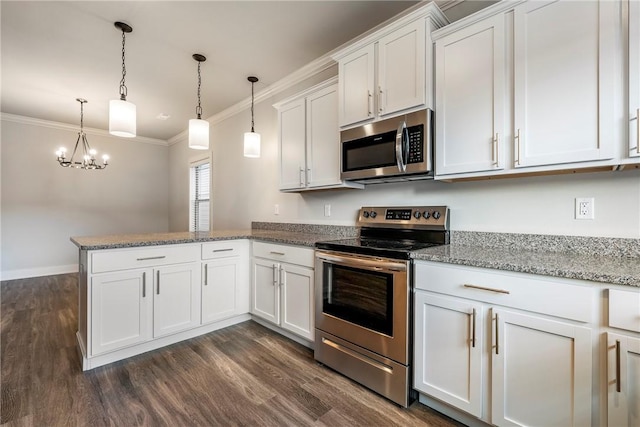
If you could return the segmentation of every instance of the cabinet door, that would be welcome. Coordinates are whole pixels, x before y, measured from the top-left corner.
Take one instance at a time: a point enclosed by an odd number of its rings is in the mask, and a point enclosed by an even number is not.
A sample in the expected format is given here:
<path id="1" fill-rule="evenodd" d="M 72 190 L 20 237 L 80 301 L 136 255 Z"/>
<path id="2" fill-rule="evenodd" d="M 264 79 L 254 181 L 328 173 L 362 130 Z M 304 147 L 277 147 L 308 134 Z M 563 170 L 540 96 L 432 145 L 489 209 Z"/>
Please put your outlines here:
<path id="1" fill-rule="evenodd" d="M 378 80 L 377 103 L 379 116 L 389 115 L 409 108 L 421 106 L 425 104 L 426 93 L 425 88 L 426 81 L 425 68 L 426 44 L 425 37 L 425 22 L 422 18 L 380 39 L 378 43 Z"/>
<path id="2" fill-rule="evenodd" d="M 279 264 L 269 260 L 257 258 L 253 258 L 252 263 L 252 302 L 251 313 L 275 324 L 279 324 L 280 320 Z"/>
<path id="3" fill-rule="evenodd" d="M 505 109 L 505 19 L 503 15 L 498 15 L 472 25 L 436 41 L 435 47 L 436 63 L 436 174 L 442 175 L 493 170 L 504 168 Z"/>
<path id="4" fill-rule="evenodd" d="M 505 311 L 492 309 L 492 328 L 494 333 L 492 337 L 492 423 L 499 426 L 591 426 L 592 375 L 592 346 L 590 329 L 562 322 Z"/>
<path id="5" fill-rule="evenodd" d="M 374 102 L 373 98 L 375 90 L 374 71 L 374 54 L 375 50 L 373 43 L 343 58 L 339 62 L 339 110 L 340 126 L 346 126 L 374 118 Z"/>
<path id="6" fill-rule="evenodd" d="M 640 157 L 640 2 L 633 0 L 628 1 L 629 21 L 629 104 L 629 157 Z"/>
<path id="7" fill-rule="evenodd" d="M 305 175 L 307 174 L 305 162 L 305 101 L 302 99 L 290 103 L 284 106 L 278 111 L 279 125 L 280 189 L 293 189 L 305 187 L 306 183 Z"/>
<path id="8" fill-rule="evenodd" d="M 612 427 L 617 426 L 640 426 L 640 339 L 627 336 L 607 333 L 607 358 L 608 374 L 607 378 L 608 390 L 608 425 Z"/>
<path id="9" fill-rule="evenodd" d="M 202 323 L 208 323 L 231 317 L 241 313 L 240 308 L 242 304 L 239 298 L 242 296 L 240 279 L 241 275 L 239 268 L 240 268 L 239 257 L 231 257 L 208 262 L 203 265 L 202 308 Z"/>
<path id="10" fill-rule="evenodd" d="M 596 1 L 579 1 L 562 0 L 554 2 L 544 1 L 531 1 L 518 6 L 514 9 L 514 71 L 515 167 L 547 165 L 606 159 L 613 157 L 614 140 L 615 38 L 615 16 L 616 2 L 604 0 Z"/>
<path id="11" fill-rule="evenodd" d="M 415 293 L 415 356 L 414 387 L 418 390 L 478 417 L 482 416 L 482 382 L 481 369 L 483 334 L 483 306 L 472 301 L 438 296 L 421 291 Z"/>
<path id="12" fill-rule="evenodd" d="M 200 305 L 201 301 L 200 280 L 200 263 L 191 263 L 158 268 L 154 270 L 154 306 L 154 327 L 153 334 L 155 338 L 193 328 L 200 324 Z"/>
<path id="13" fill-rule="evenodd" d="M 134 270 L 124 272 L 100 275 L 91 277 L 91 355 L 95 355 L 141 343 L 151 339 L 152 309 L 151 303 L 153 296 L 151 270 Z"/>
<path id="14" fill-rule="evenodd" d="M 308 187 L 314 187 L 340 184 L 340 144 L 338 122 L 338 100 L 337 85 L 333 85 L 307 97 L 306 103 L 307 123 L 307 149 Z"/>
<path id="15" fill-rule="evenodd" d="M 315 333 L 314 326 L 314 276 L 313 269 L 287 264 L 282 264 L 280 268 L 280 277 L 282 305 L 282 310 L 281 327 L 313 342 Z"/>

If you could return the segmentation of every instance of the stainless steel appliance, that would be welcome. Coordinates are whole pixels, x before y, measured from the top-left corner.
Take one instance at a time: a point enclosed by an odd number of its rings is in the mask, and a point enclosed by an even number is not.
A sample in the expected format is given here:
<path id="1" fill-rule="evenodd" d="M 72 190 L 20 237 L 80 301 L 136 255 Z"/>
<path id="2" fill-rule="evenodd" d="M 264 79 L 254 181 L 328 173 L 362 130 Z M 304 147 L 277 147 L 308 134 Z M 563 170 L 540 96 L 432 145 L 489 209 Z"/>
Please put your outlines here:
<path id="1" fill-rule="evenodd" d="M 406 408 L 414 398 L 411 385 L 413 286 L 411 252 L 419 249 L 449 243 L 449 212 L 446 206 L 422 207 L 362 207 L 356 224 L 360 227 L 360 238 L 317 242 L 316 247 L 316 339 L 314 356 L 316 360 L 368 387 Z"/>
<path id="2" fill-rule="evenodd" d="M 404 115 L 376 122 L 345 130 L 341 132 L 341 152 L 342 156 L 341 179 L 368 183 L 433 178 L 432 154 L 433 128 L 432 130 L 433 112 L 429 108 Z"/>

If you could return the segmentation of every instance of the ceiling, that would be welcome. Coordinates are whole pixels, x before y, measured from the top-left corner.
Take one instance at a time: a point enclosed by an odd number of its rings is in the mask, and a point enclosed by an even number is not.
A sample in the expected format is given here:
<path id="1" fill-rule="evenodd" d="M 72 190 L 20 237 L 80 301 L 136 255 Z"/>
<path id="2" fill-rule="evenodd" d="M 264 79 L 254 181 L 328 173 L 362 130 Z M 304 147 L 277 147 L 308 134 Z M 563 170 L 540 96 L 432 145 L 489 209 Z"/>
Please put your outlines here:
<path id="1" fill-rule="evenodd" d="M 256 94 L 300 68 L 413 5 L 417 1 L 352 1 L 348 0 L 316 1 L 2 1 L 0 5 L 1 25 L 1 112 L 69 124 L 79 124 L 79 97 L 86 99 L 84 122 L 86 127 L 104 129 L 108 128 L 108 100 L 118 98 L 121 75 L 122 33 L 112 24 L 120 20 L 132 26 L 134 31 L 126 35 L 126 83 L 129 100 L 137 106 L 138 136 L 167 140 L 185 130 L 189 119 L 194 118 L 197 101 L 197 63 L 191 56 L 196 52 L 208 58 L 201 66 L 203 119 L 251 97 L 251 84 L 246 80 L 251 74 L 260 78 L 255 87 Z M 158 115 L 169 115 L 162 121 Z"/>

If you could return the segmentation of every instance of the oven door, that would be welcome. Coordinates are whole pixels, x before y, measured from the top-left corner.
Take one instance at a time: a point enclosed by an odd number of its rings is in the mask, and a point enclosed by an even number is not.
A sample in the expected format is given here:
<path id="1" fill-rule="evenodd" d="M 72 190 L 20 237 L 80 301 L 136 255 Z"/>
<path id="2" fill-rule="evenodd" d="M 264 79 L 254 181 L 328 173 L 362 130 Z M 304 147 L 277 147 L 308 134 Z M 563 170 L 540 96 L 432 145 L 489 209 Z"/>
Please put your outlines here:
<path id="1" fill-rule="evenodd" d="M 407 365 L 410 359 L 409 339 L 410 305 L 409 262 L 405 261 L 334 252 L 316 251 L 316 328 L 400 363 Z"/>

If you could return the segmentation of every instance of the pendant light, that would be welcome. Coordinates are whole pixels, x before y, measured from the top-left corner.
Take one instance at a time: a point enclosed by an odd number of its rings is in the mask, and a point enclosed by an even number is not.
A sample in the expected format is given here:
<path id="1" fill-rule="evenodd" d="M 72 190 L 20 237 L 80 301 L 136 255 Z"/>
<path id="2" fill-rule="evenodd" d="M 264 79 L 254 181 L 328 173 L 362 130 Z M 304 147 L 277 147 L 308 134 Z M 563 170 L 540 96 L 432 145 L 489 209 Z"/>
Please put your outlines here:
<path id="1" fill-rule="evenodd" d="M 209 123 L 205 120 L 201 120 L 202 112 L 200 91 L 201 93 L 201 63 L 206 61 L 206 57 L 200 54 L 192 54 L 192 58 L 198 62 L 197 74 L 198 78 L 198 83 L 197 94 L 198 104 L 196 108 L 197 119 L 189 119 L 189 129 L 188 142 L 189 148 L 194 149 L 205 150 L 209 148 Z"/>
<path id="2" fill-rule="evenodd" d="M 251 76 L 246 79 L 251 83 L 251 131 L 244 133 L 244 157 L 255 158 L 260 158 L 260 150 L 261 138 L 260 134 L 254 131 L 254 84 L 260 80 L 255 76 Z"/>
<path id="3" fill-rule="evenodd" d="M 80 129 L 70 161 L 66 159 L 66 153 L 67 151 L 65 147 L 60 147 L 56 153 L 59 164 L 64 167 L 69 167 L 88 170 L 98 170 L 107 168 L 109 156 L 105 154 L 102 157 L 103 161 L 102 165 L 97 164 L 95 157 L 97 153 L 93 148 L 92 150 L 87 140 L 86 135 L 83 129 L 83 106 L 87 101 L 87 100 L 80 98 L 75 99 L 80 103 Z M 76 154 L 82 155 L 82 161 L 78 161 L 74 160 Z M 83 143 L 80 147 L 81 153 L 77 152 L 81 141 Z"/>
<path id="4" fill-rule="evenodd" d="M 126 101 L 127 92 L 127 88 L 125 84 L 126 69 L 125 64 L 125 33 L 132 33 L 132 27 L 122 22 L 114 22 L 115 27 L 122 31 L 122 77 L 119 90 L 120 94 L 120 99 L 110 101 L 109 110 L 109 133 L 116 136 L 123 137 L 136 137 L 136 107 L 133 103 Z"/>

